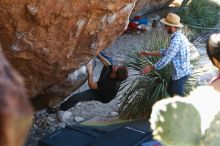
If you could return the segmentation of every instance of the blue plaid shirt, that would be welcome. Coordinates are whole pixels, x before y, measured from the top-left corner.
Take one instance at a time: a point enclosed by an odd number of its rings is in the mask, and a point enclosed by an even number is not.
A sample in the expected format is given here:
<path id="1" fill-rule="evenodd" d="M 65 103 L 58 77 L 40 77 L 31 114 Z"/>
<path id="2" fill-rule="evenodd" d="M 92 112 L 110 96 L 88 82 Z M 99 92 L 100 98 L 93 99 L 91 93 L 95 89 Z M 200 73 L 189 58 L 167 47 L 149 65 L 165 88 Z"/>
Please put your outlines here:
<path id="1" fill-rule="evenodd" d="M 161 49 L 160 52 L 162 56 L 162 57 L 154 66 L 155 69 L 158 70 L 162 69 L 165 66 L 169 63 L 172 62 L 172 80 L 177 80 L 184 76 L 189 75 L 191 74 L 190 55 L 189 46 L 189 42 L 185 35 L 182 34 L 181 31 L 177 31 L 171 35 L 171 38 L 169 46 L 165 49 Z"/>

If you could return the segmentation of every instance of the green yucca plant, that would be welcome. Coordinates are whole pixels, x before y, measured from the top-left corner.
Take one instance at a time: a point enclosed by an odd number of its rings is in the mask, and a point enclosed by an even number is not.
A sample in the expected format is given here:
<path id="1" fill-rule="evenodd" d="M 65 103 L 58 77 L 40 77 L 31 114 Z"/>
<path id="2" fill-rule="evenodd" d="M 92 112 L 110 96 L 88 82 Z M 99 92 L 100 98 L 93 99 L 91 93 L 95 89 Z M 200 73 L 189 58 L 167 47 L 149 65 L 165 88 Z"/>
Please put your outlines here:
<path id="1" fill-rule="evenodd" d="M 181 18 L 181 22 L 182 22 L 191 26 L 189 26 L 193 31 L 197 32 L 201 32 L 207 27 L 213 27 L 217 22 L 218 21 L 217 16 L 217 7 L 219 7 L 216 3 L 210 0 L 193 0 L 187 5 L 186 5 L 179 9 L 178 8 L 176 12 Z"/>
<path id="2" fill-rule="evenodd" d="M 148 65 L 152 65 L 156 63 L 159 59 L 159 57 L 152 56 L 143 57 L 139 57 L 137 54 L 138 51 L 133 50 L 133 51 L 126 52 L 127 57 L 128 57 L 126 65 L 129 69 L 131 73 L 129 79 L 124 82 L 121 87 L 120 91 L 122 103 L 119 109 L 120 117 L 123 118 L 134 118 L 132 119 L 141 118 L 149 118 L 153 104 L 157 101 L 164 98 L 168 97 L 167 88 L 169 81 L 171 77 L 171 65 L 168 65 L 162 69 L 158 71 L 154 70 L 149 73 L 145 75 L 141 75 L 139 72 L 142 68 Z M 151 35 L 147 34 L 151 37 L 146 38 L 146 46 L 151 49 L 146 50 L 155 51 L 159 48 L 165 48 L 169 41 L 168 37 L 165 32 L 159 31 L 154 31 Z M 196 86 L 196 78 L 195 74 L 191 77 L 190 77 L 187 84 L 185 88 L 187 94 L 191 90 Z"/>
<path id="3" fill-rule="evenodd" d="M 120 108 L 120 113 L 121 117 L 127 118 L 131 118 L 148 117 L 150 114 L 152 105 L 157 101 L 165 97 L 169 97 L 166 88 L 167 88 L 167 84 L 170 78 L 171 68 L 170 66 L 166 66 L 163 70 L 157 71 L 152 71 L 146 75 L 140 75 L 139 72 L 144 66 L 156 63 L 160 57 L 149 57 L 151 56 L 143 57 L 139 57 L 137 54 L 138 51 L 134 51 L 126 52 L 128 58 L 127 67 L 131 70 L 132 74 L 130 77 L 130 79 L 123 83 L 121 90 L 122 92 L 122 104 Z M 162 32 L 157 31 L 151 34 L 149 38 L 147 38 L 146 45 L 151 51 L 155 51 L 159 48 L 165 48 L 168 42 L 168 37 Z"/>

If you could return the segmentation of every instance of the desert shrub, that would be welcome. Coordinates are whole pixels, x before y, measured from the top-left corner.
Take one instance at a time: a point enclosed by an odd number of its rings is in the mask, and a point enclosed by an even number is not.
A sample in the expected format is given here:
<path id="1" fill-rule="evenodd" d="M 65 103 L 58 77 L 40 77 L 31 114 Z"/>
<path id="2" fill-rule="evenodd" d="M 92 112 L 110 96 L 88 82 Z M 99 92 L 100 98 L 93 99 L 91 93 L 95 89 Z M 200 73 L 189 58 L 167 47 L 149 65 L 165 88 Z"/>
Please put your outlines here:
<path id="1" fill-rule="evenodd" d="M 218 19 L 217 16 L 217 7 L 219 7 L 216 3 L 210 0 L 193 0 L 187 5 L 185 5 L 180 8 L 176 9 L 176 13 L 181 16 L 181 22 L 183 22 L 185 24 L 189 25 L 189 26 L 193 31 L 197 32 L 201 32 L 207 27 L 212 27 L 216 24 L 217 24 Z"/>

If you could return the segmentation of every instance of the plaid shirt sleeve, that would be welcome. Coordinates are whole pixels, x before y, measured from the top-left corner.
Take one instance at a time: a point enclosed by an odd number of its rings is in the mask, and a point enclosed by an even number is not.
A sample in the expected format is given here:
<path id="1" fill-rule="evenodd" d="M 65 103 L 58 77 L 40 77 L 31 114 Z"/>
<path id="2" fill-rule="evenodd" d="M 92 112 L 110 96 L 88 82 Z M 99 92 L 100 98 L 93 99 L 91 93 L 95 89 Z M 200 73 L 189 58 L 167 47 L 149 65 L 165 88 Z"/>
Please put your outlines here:
<path id="1" fill-rule="evenodd" d="M 166 51 L 166 49 L 162 48 L 161 48 L 159 52 L 160 52 L 161 56 L 164 56 Z"/>
<path id="2" fill-rule="evenodd" d="M 171 62 L 172 58 L 174 58 L 174 57 L 177 53 L 179 50 L 180 41 L 177 37 L 177 40 L 175 37 L 173 40 L 172 38 L 168 48 L 164 51 L 166 52 L 163 52 L 161 49 L 162 55 L 163 55 L 161 59 L 161 60 L 158 61 L 154 66 L 156 70 L 159 70 L 166 66 L 167 64 Z M 164 56 L 163 54 L 164 53 Z"/>

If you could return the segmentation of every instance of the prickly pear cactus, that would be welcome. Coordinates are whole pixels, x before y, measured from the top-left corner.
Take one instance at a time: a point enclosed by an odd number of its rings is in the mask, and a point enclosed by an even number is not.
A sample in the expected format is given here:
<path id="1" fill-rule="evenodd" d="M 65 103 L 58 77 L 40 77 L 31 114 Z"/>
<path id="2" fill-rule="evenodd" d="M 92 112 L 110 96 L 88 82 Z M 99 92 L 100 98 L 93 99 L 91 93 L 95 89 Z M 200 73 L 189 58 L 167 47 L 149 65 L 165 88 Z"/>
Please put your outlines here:
<path id="1" fill-rule="evenodd" d="M 198 112 L 192 104 L 183 102 L 184 101 L 179 101 L 172 99 L 165 99 L 165 102 L 162 101 L 157 103 L 154 105 L 150 120 L 154 138 L 155 139 L 159 141 L 165 146 L 198 146 L 200 145 L 201 137 L 201 121 L 200 116 Z"/>
<path id="2" fill-rule="evenodd" d="M 203 146 L 220 146 L 220 111 L 215 117 L 215 118 L 211 123 L 210 127 L 206 130 L 205 135 L 203 141 Z"/>

